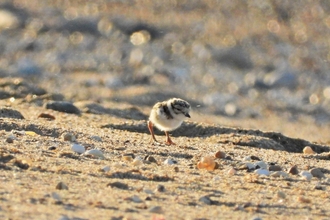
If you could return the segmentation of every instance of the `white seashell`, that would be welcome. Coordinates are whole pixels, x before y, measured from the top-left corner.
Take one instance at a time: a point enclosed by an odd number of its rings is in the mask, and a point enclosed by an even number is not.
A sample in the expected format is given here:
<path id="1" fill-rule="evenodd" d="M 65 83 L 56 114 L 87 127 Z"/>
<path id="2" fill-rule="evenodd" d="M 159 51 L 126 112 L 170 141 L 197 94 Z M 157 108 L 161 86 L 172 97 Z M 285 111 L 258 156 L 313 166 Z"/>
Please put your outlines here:
<path id="1" fill-rule="evenodd" d="M 289 177 L 289 174 L 285 173 L 287 172 L 281 171 L 277 171 L 273 172 L 272 174 L 269 174 L 273 177 L 281 177 L 285 178 Z"/>
<path id="2" fill-rule="evenodd" d="M 269 171 L 265 169 L 258 169 L 253 172 L 259 175 L 263 175 L 268 176 L 270 175 L 270 171 Z"/>
<path id="3" fill-rule="evenodd" d="M 169 158 L 167 159 L 163 162 L 165 165 L 172 165 L 176 163 L 171 159 Z"/>
<path id="4" fill-rule="evenodd" d="M 139 166 L 143 164 L 143 162 L 142 158 L 138 157 L 136 157 L 132 162 L 133 165 L 135 166 Z"/>
<path id="5" fill-rule="evenodd" d="M 288 173 L 287 173 L 283 171 L 276 171 L 270 174 L 272 175 L 269 176 L 276 177 L 281 177 L 285 178 L 289 177 Z"/>
<path id="6" fill-rule="evenodd" d="M 85 147 L 81 145 L 77 144 L 73 144 L 71 147 L 71 150 L 77 153 L 82 154 L 85 152 Z"/>
<path id="7" fill-rule="evenodd" d="M 247 156 L 243 158 L 243 161 L 251 161 L 251 159 L 252 161 L 251 156 Z"/>
<path id="8" fill-rule="evenodd" d="M 96 149 L 92 149 L 87 151 L 83 154 L 86 155 L 92 155 L 96 157 L 102 158 L 103 159 L 105 158 L 103 154 L 100 150 Z"/>
<path id="9" fill-rule="evenodd" d="M 306 154 L 315 154 L 315 153 L 311 147 L 307 146 L 303 149 L 303 153 Z"/>
<path id="10" fill-rule="evenodd" d="M 259 161 L 255 163 L 256 168 L 258 166 L 262 169 L 268 169 L 268 165 L 263 161 Z"/>
<path id="11" fill-rule="evenodd" d="M 248 162 L 245 164 L 246 166 L 249 170 L 254 169 L 255 169 L 255 164 Z"/>
<path id="12" fill-rule="evenodd" d="M 53 192 L 52 191 L 51 196 L 56 202 L 61 202 L 62 200 L 59 194 L 55 192 Z"/>
<path id="13" fill-rule="evenodd" d="M 105 172 L 111 171 L 110 170 L 110 166 L 106 166 L 101 169 Z"/>
<path id="14" fill-rule="evenodd" d="M 310 181 L 311 180 L 313 176 L 312 175 L 309 171 L 303 171 L 300 173 L 300 177 L 301 176 L 308 181 Z"/>

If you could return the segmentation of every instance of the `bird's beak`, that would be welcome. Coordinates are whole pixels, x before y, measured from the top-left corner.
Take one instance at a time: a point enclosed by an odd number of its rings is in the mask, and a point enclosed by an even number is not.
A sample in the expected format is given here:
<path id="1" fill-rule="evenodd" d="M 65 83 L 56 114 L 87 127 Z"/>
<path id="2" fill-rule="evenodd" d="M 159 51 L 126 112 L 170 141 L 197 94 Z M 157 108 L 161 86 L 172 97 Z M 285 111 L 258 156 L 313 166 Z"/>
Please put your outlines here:
<path id="1" fill-rule="evenodd" d="M 190 113 L 185 113 L 184 115 L 189 118 L 190 118 L 192 117 L 188 114 Z"/>

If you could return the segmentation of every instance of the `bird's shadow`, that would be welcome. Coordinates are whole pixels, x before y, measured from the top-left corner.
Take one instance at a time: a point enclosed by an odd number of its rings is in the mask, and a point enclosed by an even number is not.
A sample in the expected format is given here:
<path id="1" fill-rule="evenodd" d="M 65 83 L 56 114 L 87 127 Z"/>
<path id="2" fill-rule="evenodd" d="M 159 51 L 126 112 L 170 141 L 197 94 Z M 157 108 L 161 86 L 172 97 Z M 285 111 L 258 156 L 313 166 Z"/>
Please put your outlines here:
<path id="1" fill-rule="evenodd" d="M 201 123 L 183 122 L 182 126 L 172 132 L 172 136 L 177 137 L 181 136 L 190 137 L 202 137 L 219 136 L 219 143 L 232 143 L 236 145 L 270 149 L 301 153 L 304 147 L 309 146 L 317 153 L 328 152 L 330 151 L 330 147 L 328 146 L 312 143 L 306 140 L 295 138 L 291 138 L 277 132 L 266 132 L 258 130 L 224 127 L 219 126 L 207 125 Z M 102 126 L 102 128 L 109 128 L 139 133 L 149 133 L 147 126 L 146 121 L 133 121 L 129 123 L 109 124 Z M 163 135 L 163 131 L 155 130 L 155 135 Z"/>

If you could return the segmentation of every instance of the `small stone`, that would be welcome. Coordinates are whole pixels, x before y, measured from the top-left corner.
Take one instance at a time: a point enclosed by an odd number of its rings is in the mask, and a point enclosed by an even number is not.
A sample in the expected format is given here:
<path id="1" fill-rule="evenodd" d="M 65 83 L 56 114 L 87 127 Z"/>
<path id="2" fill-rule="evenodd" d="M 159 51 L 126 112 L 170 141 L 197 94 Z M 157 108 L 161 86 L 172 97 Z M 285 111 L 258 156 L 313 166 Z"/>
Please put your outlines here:
<path id="1" fill-rule="evenodd" d="M 115 182 L 107 184 L 107 187 L 116 188 L 126 190 L 129 188 L 127 184 L 120 182 L 116 181 L 118 182 Z"/>
<path id="2" fill-rule="evenodd" d="M 203 196 L 199 198 L 199 201 L 207 205 L 211 205 L 212 204 L 212 200 L 207 196 Z"/>
<path id="3" fill-rule="evenodd" d="M 11 108 L 5 107 L 4 108 L 0 108 L 0 118 L 9 118 L 24 119 L 24 116 L 18 111 Z"/>
<path id="4" fill-rule="evenodd" d="M 310 181 L 311 180 L 313 176 L 310 172 L 306 171 L 302 171 L 300 174 L 300 176 L 301 176 L 308 181 Z"/>
<path id="5" fill-rule="evenodd" d="M 226 156 L 225 152 L 219 151 L 217 151 L 214 156 L 216 158 L 222 158 L 222 159 L 226 157 Z"/>
<path id="6" fill-rule="evenodd" d="M 110 166 L 104 166 L 102 169 L 103 172 L 109 172 L 110 170 Z"/>
<path id="7" fill-rule="evenodd" d="M 202 157 L 200 162 L 198 162 L 197 167 L 199 169 L 205 169 L 209 171 L 213 171 L 216 167 L 217 164 L 216 163 L 214 160 L 214 157 L 210 156 L 204 156 L 206 157 Z"/>
<path id="8" fill-rule="evenodd" d="M 133 165 L 135 166 L 139 166 L 143 164 L 143 159 L 142 158 L 138 156 L 138 157 L 135 158 L 132 162 Z"/>
<path id="9" fill-rule="evenodd" d="M 314 189 L 319 190 L 323 190 L 323 188 L 319 182 L 318 184 L 314 186 Z"/>
<path id="10" fill-rule="evenodd" d="M 85 152 L 85 147 L 81 145 L 77 144 L 73 144 L 71 147 L 71 150 L 77 153 L 82 154 Z"/>
<path id="11" fill-rule="evenodd" d="M 251 159 L 252 161 L 251 156 L 247 156 L 243 158 L 243 161 L 251 161 Z"/>
<path id="12" fill-rule="evenodd" d="M 259 168 L 264 169 L 268 169 L 268 165 L 263 161 L 259 161 L 255 163 L 255 167 L 258 169 Z"/>
<path id="13" fill-rule="evenodd" d="M 91 136 L 90 138 L 95 141 L 100 142 L 102 142 L 102 138 L 98 136 L 94 135 L 96 136 Z"/>
<path id="14" fill-rule="evenodd" d="M 125 161 L 129 161 L 129 162 L 133 161 L 134 157 L 135 158 L 134 154 L 130 153 L 126 154 L 125 153 L 122 157 L 123 160 Z"/>
<path id="15" fill-rule="evenodd" d="M 56 186 L 56 189 L 61 190 L 68 190 L 68 186 L 64 183 L 63 182 L 59 182 Z"/>
<path id="16" fill-rule="evenodd" d="M 296 165 L 295 165 L 291 167 L 288 172 L 289 173 L 293 175 L 297 175 L 299 173 L 298 169 Z"/>
<path id="17" fill-rule="evenodd" d="M 315 153 L 311 147 L 307 146 L 303 149 L 303 153 L 306 154 L 315 154 Z"/>
<path id="18" fill-rule="evenodd" d="M 137 196 L 135 195 L 131 197 L 131 200 L 136 203 L 140 203 L 143 201 Z"/>
<path id="19" fill-rule="evenodd" d="M 62 135 L 64 141 L 68 141 L 72 142 L 76 141 L 76 139 L 75 135 L 69 132 L 65 133 Z"/>
<path id="20" fill-rule="evenodd" d="M 147 156 L 146 159 L 146 161 L 153 163 L 156 163 L 157 165 L 157 160 L 152 156 Z"/>
<path id="21" fill-rule="evenodd" d="M 285 199 L 286 195 L 283 191 L 278 191 L 277 193 L 277 197 L 281 199 Z"/>
<path id="22" fill-rule="evenodd" d="M 163 163 L 163 164 L 168 165 L 172 165 L 178 163 L 170 158 L 167 158 Z"/>
<path id="23" fill-rule="evenodd" d="M 51 196 L 54 200 L 56 205 L 57 204 L 61 204 L 62 203 L 62 199 L 61 199 L 60 195 L 55 192 L 53 192 L 52 191 Z"/>
<path id="24" fill-rule="evenodd" d="M 301 196 L 297 198 L 298 201 L 302 203 L 311 203 L 311 200 L 307 198 Z"/>
<path id="25" fill-rule="evenodd" d="M 8 143 L 13 143 L 15 139 L 16 138 L 11 135 L 7 137 L 5 141 Z"/>
<path id="26" fill-rule="evenodd" d="M 259 175 L 263 175 L 268 176 L 270 175 L 270 172 L 266 169 L 258 169 L 253 172 Z"/>
<path id="27" fill-rule="evenodd" d="M 275 177 L 279 177 L 288 178 L 289 176 L 286 172 L 282 171 L 276 171 L 270 174 L 272 175 L 269 176 Z"/>
<path id="28" fill-rule="evenodd" d="M 42 113 L 38 115 L 38 118 L 44 118 L 50 120 L 55 120 L 56 119 L 55 116 L 52 115 L 47 113 Z"/>
<path id="29" fill-rule="evenodd" d="M 155 190 L 155 192 L 165 192 L 165 188 L 164 185 L 159 184 Z"/>
<path id="30" fill-rule="evenodd" d="M 268 171 L 282 171 L 282 168 L 280 166 L 276 165 L 270 165 L 268 169 L 270 170 Z"/>
<path id="31" fill-rule="evenodd" d="M 252 155 L 250 156 L 251 160 L 261 161 L 261 159 L 259 157 Z"/>
<path id="32" fill-rule="evenodd" d="M 175 172 L 179 172 L 180 171 L 179 167 L 175 166 L 174 169 Z"/>
<path id="33" fill-rule="evenodd" d="M 231 176 L 235 175 L 237 172 L 234 168 L 230 168 L 227 173 Z"/>
<path id="34" fill-rule="evenodd" d="M 309 171 L 313 177 L 322 178 L 326 177 L 325 176 L 321 170 L 322 169 L 316 168 L 312 168 L 314 169 L 310 169 Z"/>
<path id="35" fill-rule="evenodd" d="M 47 103 L 46 102 L 45 108 L 47 109 L 51 109 L 56 111 L 63 112 L 67 113 L 80 115 L 81 112 L 80 111 L 77 107 L 70 102 L 64 101 L 51 101 Z"/>
<path id="36" fill-rule="evenodd" d="M 98 158 L 105 159 L 105 158 L 103 154 L 100 150 L 96 149 L 92 149 L 87 151 L 83 154 L 86 155 L 91 155 Z"/>
<path id="37" fill-rule="evenodd" d="M 47 149 L 49 150 L 56 150 L 57 149 L 56 146 L 52 146 Z"/>
<path id="38" fill-rule="evenodd" d="M 160 206 L 153 206 L 149 208 L 148 211 L 152 213 L 159 213 L 157 214 L 162 213 L 162 207 Z"/>

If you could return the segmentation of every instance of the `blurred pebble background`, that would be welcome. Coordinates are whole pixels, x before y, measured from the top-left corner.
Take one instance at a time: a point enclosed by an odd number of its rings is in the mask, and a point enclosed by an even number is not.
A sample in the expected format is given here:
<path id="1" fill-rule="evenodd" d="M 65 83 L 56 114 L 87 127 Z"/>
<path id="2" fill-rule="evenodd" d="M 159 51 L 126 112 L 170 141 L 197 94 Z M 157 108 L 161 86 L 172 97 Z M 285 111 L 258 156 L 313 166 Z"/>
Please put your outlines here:
<path id="1" fill-rule="evenodd" d="M 165 1 L 139 0 L 15 0 L 0 2 L 0 78 L 19 77 L 37 84 L 47 91 L 60 93 L 70 88 L 72 95 L 65 98 L 75 101 L 91 99 L 98 100 L 125 101 L 138 106 L 150 106 L 156 102 L 175 96 L 183 98 L 191 102 L 194 108 L 206 113 L 242 118 L 261 118 L 268 114 L 279 114 L 290 120 L 298 120 L 302 117 L 311 117 L 317 124 L 327 124 L 330 120 L 330 1 L 326 0 L 303 1 L 257 0 L 242 1 L 238 0 L 169 0 Z M 82 93 L 71 86 L 78 82 L 88 91 Z M 79 74 L 75 81 L 70 80 L 70 76 Z M 105 88 L 100 92 L 94 92 L 101 88 Z M 2 98 L 8 98 L 5 94 Z"/>

